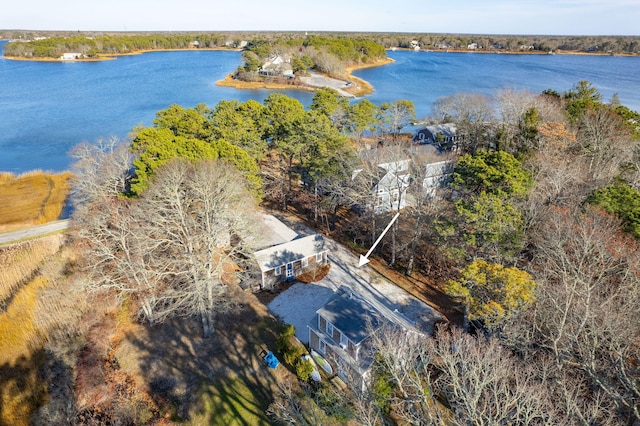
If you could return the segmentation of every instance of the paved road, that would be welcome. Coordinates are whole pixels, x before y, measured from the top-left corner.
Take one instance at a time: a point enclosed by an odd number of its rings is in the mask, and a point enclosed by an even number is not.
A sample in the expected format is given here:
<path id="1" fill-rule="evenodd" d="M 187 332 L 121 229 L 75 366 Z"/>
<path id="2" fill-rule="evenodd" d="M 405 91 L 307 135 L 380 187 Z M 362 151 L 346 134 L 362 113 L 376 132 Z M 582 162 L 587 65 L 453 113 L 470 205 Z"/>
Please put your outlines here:
<path id="1" fill-rule="evenodd" d="M 50 222 L 46 224 L 31 227 L 16 231 L 0 234 L 0 245 L 6 244 L 26 239 L 35 238 L 44 235 L 65 230 L 69 227 L 69 220 L 59 220 L 61 221 Z"/>

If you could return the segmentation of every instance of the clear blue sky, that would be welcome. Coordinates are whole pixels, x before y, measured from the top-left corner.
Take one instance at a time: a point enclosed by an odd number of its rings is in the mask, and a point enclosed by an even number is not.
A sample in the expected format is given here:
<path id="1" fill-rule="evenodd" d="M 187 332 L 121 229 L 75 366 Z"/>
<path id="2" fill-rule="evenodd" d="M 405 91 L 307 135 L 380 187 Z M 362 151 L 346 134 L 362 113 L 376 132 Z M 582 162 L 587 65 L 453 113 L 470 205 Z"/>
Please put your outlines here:
<path id="1" fill-rule="evenodd" d="M 17 1 L 6 1 L 0 10 L 0 29 L 139 31 L 254 31 L 261 30 L 284 31 L 357 31 L 431 33 L 593 35 L 640 35 L 640 0 L 376 0 L 105 0 L 101 1 L 89 0 L 37 0 Z"/>

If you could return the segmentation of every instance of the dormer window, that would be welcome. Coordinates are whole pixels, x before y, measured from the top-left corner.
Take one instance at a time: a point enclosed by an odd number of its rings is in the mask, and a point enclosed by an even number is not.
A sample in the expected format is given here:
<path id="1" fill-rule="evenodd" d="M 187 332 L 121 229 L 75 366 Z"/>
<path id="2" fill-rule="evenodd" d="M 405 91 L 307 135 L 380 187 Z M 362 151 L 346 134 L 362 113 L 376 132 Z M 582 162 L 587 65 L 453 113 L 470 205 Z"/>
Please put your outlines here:
<path id="1" fill-rule="evenodd" d="M 331 337 L 333 336 L 334 328 L 332 324 L 328 321 L 327 320 L 326 327 L 326 331 L 329 337 Z"/>

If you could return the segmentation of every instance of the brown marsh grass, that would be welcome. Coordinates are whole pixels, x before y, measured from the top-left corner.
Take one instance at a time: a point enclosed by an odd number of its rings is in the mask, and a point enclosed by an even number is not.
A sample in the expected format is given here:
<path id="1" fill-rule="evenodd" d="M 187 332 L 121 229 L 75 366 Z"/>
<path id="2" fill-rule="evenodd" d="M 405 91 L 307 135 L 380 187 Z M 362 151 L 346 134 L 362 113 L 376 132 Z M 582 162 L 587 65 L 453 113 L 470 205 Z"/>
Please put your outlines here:
<path id="1" fill-rule="evenodd" d="M 19 280 L 20 284 L 12 290 L 10 297 L 2 302 L 6 303 L 6 309 L 0 309 L 0 424 L 21 425 L 31 424 L 33 414 L 49 400 L 49 383 L 44 383 L 41 376 L 43 368 L 48 360 L 47 351 L 51 351 L 56 346 L 62 354 L 66 351 L 65 347 L 73 344 L 69 337 L 82 334 L 80 319 L 89 308 L 83 293 L 75 289 L 75 283 L 64 275 L 68 264 L 73 261 L 73 253 L 68 247 L 58 251 L 59 242 L 51 241 L 52 249 L 57 254 L 49 256 L 43 254 L 46 250 L 39 252 L 43 259 L 38 262 L 30 262 L 29 252 L 38 251 L 38 247 L 33 247 L 37 240 L 14 246 L 9 256 L 14 262 L 27 264 L 22 267 L 32 277 Z M 45 238 L 53 240 L 61 238 L 60 235 Z"/>
<path id="2" fill-rule="evenodd" d="M 26 241 L 11 245 L 0 247 L 0 306 L 2 306 L 18 287 L 35 275 L 45 260 L 57 253 L 61 247 L 64 236 L 61 234 L 56 234 L 37 239 Z"/>
<path id="3" fill-rule="evenodd" d="M 72 175 L 69 171 L 57 174 L 46 173 L 41 171 L 33 171 L 18 176 L 8 173 L 0 173 L 0 224 L 39 224 L 59 219 L 70 191 L 70 179 Z"/>
<path id="4" fill-rule="evenodd" d="M 38 292 L 49 284 L 48 278 L 40 276 L 18 290 L 7 308 L 5 312 L 0 313 L 0 341 L 4 343 L 0 354 L 0 364 L 11 363 L 15 362 L 20 356 L 29 356 L 33 350 L 42 345 L 44 336 L 42 336 L 35 324 L 37 300 Z"/>

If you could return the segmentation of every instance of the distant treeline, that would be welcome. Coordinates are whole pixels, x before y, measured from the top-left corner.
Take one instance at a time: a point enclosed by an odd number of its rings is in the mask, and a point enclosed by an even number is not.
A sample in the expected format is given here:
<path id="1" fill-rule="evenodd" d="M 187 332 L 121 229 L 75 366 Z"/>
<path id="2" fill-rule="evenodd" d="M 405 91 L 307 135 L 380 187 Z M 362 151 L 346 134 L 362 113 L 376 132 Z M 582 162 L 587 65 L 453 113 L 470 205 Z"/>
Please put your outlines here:
<path id="1" fill-rule="evenodd" d="M 18 38 L 21 42 L 7 43 L 4 48 L 4 56 L 43 58 L 57 58 L 68 52 L 79 53 L 89 58 L 96 57 L 101 54 L 124 54 L 146 50 L 201 48 L 227 47 L 234 48 L 240 40 L 230 40 L 225 36 L 217 34 L 168 34 L 159 33 L 148 35 L 105 35 L 91 36 L 84 34 L 79 34 L 68 36 L 47 37 L 43 36 L 30 39 Z"/>
<path id="2" fill-rule="evenodd" d="M 193 43 L 198 40 L 198 47 L 204 48 L 227 47 L 235 48 L 240 47 L 242 41 L 261 40 L 279 44 L 297 44 L 304 40 L 312 40 L 312 44 L 318 41 L 353 39 L 356 45 L 364 40 L 381 45 L 384 49 L 417 47 L 428 50 L 448 49 L 461 50 L 472 48 L 479 51 L 536 52 L 569 51 L 596 54 L 638 54 L 640 50 L 640 36 L 564 36 L 542 35 L 483 35 L 461 34 L 321 32 L 308 33 L 294 32 L 226 32 L 206 33 L 186 32 L 182 33 L 164 32 L 131 33 L 123 32 L 65 32 L 15 31 L 0 31 L 0 39 L 32 41 L 24 44 L 10 43 L 5 46 L 5 55 L 27 57 L 48 57 L 57 58 L 65 52 L 78 52 L 88 56 L 100 54 L 121 54 L 140 50 L 161 49 L 178 49 L 194 47 Z M 351 55 L 345 50 L 334 47 L 334 54 L 343 60 L 342 55 Z M 375 52 L 367 51 L 367 55 L 377 56 Z"/>
<path id="3" fill-rule="evenodd" d="M 519 52 L 549 52 L 558 50 L 596 54 L 600 53 L 617 54 L 638 54 L 640 50 L 640 37 L 636 36 L 562 36 L 540 35 L 482 35 L 460 34 L 388 34 L 366 33 L 359 36 L 368 38 L 381 44 L 388 48 L 396 47 L 403 48 L 410 48 L 417 44 L 422 49 L 468 49 L 471 45 L 475 50 L 492 51 Z"/>

